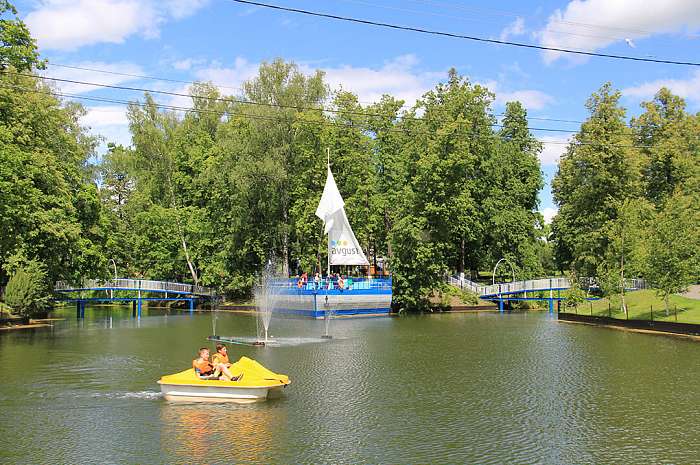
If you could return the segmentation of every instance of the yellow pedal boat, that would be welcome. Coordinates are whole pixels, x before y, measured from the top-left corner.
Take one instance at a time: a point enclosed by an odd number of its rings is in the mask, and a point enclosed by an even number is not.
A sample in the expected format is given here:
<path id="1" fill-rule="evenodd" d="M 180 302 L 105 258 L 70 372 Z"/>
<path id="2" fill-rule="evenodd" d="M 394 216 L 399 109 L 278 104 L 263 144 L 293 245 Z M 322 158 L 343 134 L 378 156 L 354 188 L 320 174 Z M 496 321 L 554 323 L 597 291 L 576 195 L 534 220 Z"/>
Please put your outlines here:
<path id="1" fill-rule="evenodd" d="M 230 367 L 231 373 L 236 376 L 243 374 L 239 381 L 205 380 L 199 378 L 192 368 L 175 374 L 163 376 L 158 382 L 165 398 L 169 400 L 240 400 L 257 401 L 267 399 L 270 394 L 281 390 L 291 383 L 288 376 L 272 372 L 257 362 L 247 357 L 242 357 Z"/>

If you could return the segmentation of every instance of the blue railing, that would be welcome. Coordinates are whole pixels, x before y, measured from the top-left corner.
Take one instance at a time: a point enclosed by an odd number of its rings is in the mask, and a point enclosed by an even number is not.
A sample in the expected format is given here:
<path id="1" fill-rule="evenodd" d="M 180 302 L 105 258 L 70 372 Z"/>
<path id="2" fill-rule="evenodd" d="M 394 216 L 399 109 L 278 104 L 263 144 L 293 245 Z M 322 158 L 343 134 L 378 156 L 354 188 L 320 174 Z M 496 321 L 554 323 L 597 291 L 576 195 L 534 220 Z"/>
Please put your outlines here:
<path id="1" fill-rule="evenodd" d="M 305 284 L 299 285 L 299 278 L 279 279 L 274 280 L 274 285 L 278 287 L 308 291 L 333 290 L 339 290 L 338 280 L 334 279 L 323 278 L 319 282 L 315 282 L 312 276 Z M 383 278 L 349 277 L 343 279 L 343 290 L 349 291 L 358 290 L 391 290 L 392 286 L 392 278 Z"/>

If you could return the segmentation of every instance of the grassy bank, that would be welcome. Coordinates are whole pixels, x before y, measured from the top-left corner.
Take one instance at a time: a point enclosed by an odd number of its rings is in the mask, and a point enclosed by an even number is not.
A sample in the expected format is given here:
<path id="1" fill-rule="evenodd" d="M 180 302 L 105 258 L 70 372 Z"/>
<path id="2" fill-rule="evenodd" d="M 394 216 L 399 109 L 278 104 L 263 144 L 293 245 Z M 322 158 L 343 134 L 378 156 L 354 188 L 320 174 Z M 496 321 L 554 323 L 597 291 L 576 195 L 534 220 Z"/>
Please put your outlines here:
<path id="1" fill-rule="evenodd" d="M 687 298 L 679 295 L 669 296 L 669 314 L 666 316 L 664 301 L 652 290 L 641 290 L 626 294 L 625 300 L 628 308 L 630 319 L 648 320 L 652 319 L 662 321 L 677 321 L 683 323 L 700 324 L 700 300 Z M 605 299 L 581 304 L 577 309 L 577 313 L 605 316 L 609 315 L 615 318 L 625 319 L 625 315 L 620 308 L 620 300 L 618 296 L 611 299 Z"/>

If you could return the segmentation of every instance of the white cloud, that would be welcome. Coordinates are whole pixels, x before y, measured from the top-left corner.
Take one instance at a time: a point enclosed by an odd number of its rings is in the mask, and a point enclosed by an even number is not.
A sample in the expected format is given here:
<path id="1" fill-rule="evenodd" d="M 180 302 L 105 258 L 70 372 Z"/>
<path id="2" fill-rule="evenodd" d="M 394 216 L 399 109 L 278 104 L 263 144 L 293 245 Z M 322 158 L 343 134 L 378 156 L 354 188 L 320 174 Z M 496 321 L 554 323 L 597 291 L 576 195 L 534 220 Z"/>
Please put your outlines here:
<path id="1" fill-rule="evenodd" d="M 411 105 L 441 79 L 445 80 L 446 72 L 425 72 L 417 69 L 418 59 L 413 55 L 403 55 L 391 60 L 376 68 L 364 67 L 355 67 L 347 65 L 321 68 L 326 74 L 325 79 L 332 89 L 343 88 L 356 94 L 361 102 L 374 102 L 379 100 L 383 94 L 390 94 L 396 98 L 405 100 L 407 105 Z M 237 58 L 232 67 L 227 67 L 220 63 L 214 63 L 193 73 L 198 81 L 210 81 L 220 86 L 222 93 L 234 95 L 244 82 L 257 75 L 259 64 L 249 62 L 242 58 Z M 318 68 L 302 64 L 299 69 L 306 74 L 312 74 Z M 176 99 L 179 106 L 184 103 L 184 99 Z"/>
<path id="2" fill-rule="evenodd" d="M 81 122 L 83 125 L 95 128 L 118 125 L 128 125 L 128 120 L 125 107 L 120 105 L 111 106 L 107 105 L 105 106 L 96 106 L 86 108 L 87 112 L 86 115 L 81 118 Z"/>
<path id="3" fill-rule="evenodd" d="M 173 61 L 172 66 L 176 69 L 182 71 L 186 71 L 191 69 L 194 66 L 202 64 L 207 61 L 203 59 L 198 59 L 188 58 L 183 60 Z"/>
<path id="4" fill-rule="evenodd" d="M 232 67 L 225 67 L 222 63 L 216 62 L 212 63 L 210 67 L 200 69 L 195 72 L 196 80 L 201 81 L 209 81 L 221 87 L 222 92 L 228 94 L 232 94 L 234 90 L 240 89 L 241 85 L 246 81 L 257 75 L 259 64 L 255 63 L 250 63 L 245 59 L 239 57 L 235 59 Z"/>
<path id="5" fill-rule="evenodd" d="M 160 24 L 170 19 L 180 19 L 193 13 L 206 4 L 209 0 L 169 0 L 165 1 L 151 0 L 42 0 L 37 9 L 27 14 L 26 21 L 41 49 L 73 50 L 83 46 L 98 43 L 123 43 L 130 35 L 139 34 L 147 38 L 152 38 L 158 36 Z"/>
<path id="6" fill-rule="evenodd" d="M 417 70 L 418 60 L 414 55 L 409 54 L 400 56 L 387 62 L 382 66 L 378 68 L 346 66 L 323 68 L 326 74 L 326 80 L 332 88 L 341 87 L 357 94 L 360 102 L 378 102 L 384 94 L 389 94 L 398 99 L 402 99 L 410 106 L 441 79 L 445 79 L 446 72 L 428 72 Z"/>
<path id="7" fill-rule="evenodd" d="M 501 89 L 501 84 L 494 80 L 490 80 L 481 84 L 496 94 L 495 103 L 502 106 L 508 102 L 515 101 L 521 102 L 526 109 L 535 110 L 539 110 L 550 104 L 555 102 L 555 98 L 550 95 L 538 90 L 527 89 L 512 91 L 506 91 Z"/>
<path id="8" fill-rule="evenodd" d="M 518 90 L 520 91 L 506 92 L 501 92 L 496 95 L 496 102 L 504 104 L 510 101 L 519 101 L 528 109 L 538 110 L 543 108 L 556 100 L 553 97 L 543 92 L 536 90 Z"/>
<path id="9" fill-rule="evenodd" d="M 696 0 L 571 0 L 563 11 L 556 9 L 549 18 L 548 24 L 537 35 L 542 45 L 563 48 L 592 51 L 604 48 L 611 44 L 628 40 L 639 39 L 662 33 L 688 32 L 700 28 L 700 8 Z M 553 51 L 544 51 L 544 61 L 550 63 L 564 56 L 574 62 L 585 62 L 585 57 Z"/>
<path id="10" fill-rule="evenodd" d="M 93 135 L 103 136 L 105 143 L 112 142 L 126 146 L 131 145 L 131 136 L 128 126 L 128 120 L 125 107 L 120 105 L 106 105 L 104 106 L 95 106 L 86 108 L 87 112 L 81 119 L 81 124 L 89 128 L 89 132 Z M 103 143 L 99 150 L 104 152 L 105 148 Z"/>
<path id="11" fill-rule="evenodd" d="M 500 41 L 505 41 L 512 37 L 521 35 L 525 33 L 525 25 L 523 17 L 517 17 L 514 22 L 510 24 L 503 29 L 499 37 Z"/>
<path id="12" fill-rule="evenodd" d="M 195 12 L 208 4 L 210 0 L 167 0 L 159 2 L 164 8 L 167 13 L 175 19 L 181 19 L 190 16 Z"/>
<path id="13" fill-rule="evenodd" d="M 647 82 L 633 87 L 629 87 L 622 90 L 623 96 L 642 99 L 650 99 L 663 87 L 670 89 L 673 93 L 690 101 L 700 103 L 700 71 L 696 71 L 692 76 L 687 79 L 663 79 Z"/>
<path id="14" fill-rule="evenodd" d="M 565 153 L 570 140 L 569 137 L 546 136 L 542 136 L 537 138 L 543 142 L 543 149 L 539 156 L 541 165 L 557 165 L 561 156 Z"/>
<path id="15" fill-rule="evenodd" d="M 90 82 L 94 82 L 107 85 L 118 85 L 127 82 L 136 80 L 139 78 L 96 71 L 90 71 L 83 69 L 75 69 L 66 67 L 52 66 L 49 63 L 47 70 L 41 73 L 45 76 L 76 81 Z M 116 63 L 90 62 L 69 63 L 69 66 L 135 75 L 143 75 L 144 73 L 141 67 L 138 65 L 126 62 Z M 75 94 L 82 94 L 101 88 L 98 86 L 93 86 L 73 83 L 69 83 L 47 80 L 47 82 L 52 82 L 61 92 Z"/>
<path id="16" fill-rule="evenodd" d="M 558 212 L 559 211 L 555 208 L 548 207 L 543 209 L 540 213 L 542 214 L 544 218 L 545 224 L 551 224 L 553 218 Z"/>
<path id="17" fill-rule="evenodd" d="M 243 58 L 239 57 L 234 60 L 232 67 L 226 67 L 223 63 L 217 62 L 212 62 L 206 67 L 194 70 L 193 73 L 195 81 L 204 82 L 209 82 L 217 86 L 223 95 L 233 95 L 235 96 L 240 94 L 242 84 L 246 81 L 257 75 L 259 64 L 249 62 Z M 186 108 L 192 106 L 192 99 L 188 96 L 174 96 L 166 103 L 169 105 Z M 176 88 L 168 88 L 167 90 L 180 94 L 189 95 L 191 85 L 187 84 Z M 203 62 L 200 60 L 182 60 L 189 61 L 188 65 L 197 66 Z"/>

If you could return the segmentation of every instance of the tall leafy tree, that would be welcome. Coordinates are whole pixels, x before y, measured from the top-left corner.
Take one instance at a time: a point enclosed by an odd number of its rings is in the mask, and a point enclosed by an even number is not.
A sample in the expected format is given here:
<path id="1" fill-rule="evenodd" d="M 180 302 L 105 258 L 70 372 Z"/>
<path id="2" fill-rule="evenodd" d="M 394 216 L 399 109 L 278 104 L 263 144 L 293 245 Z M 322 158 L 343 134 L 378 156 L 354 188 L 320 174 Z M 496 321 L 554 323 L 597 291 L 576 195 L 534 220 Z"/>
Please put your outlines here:
<path id="1" fill-rule="evenodd" d="M 700 230 L 698 226 L 700 222 L 700 211 L 696 197 L 684 194 L 678 189 L 674 194 L 668 197 L 650 224 L 648 235 L 648 256 L 646 276 L 649 282 L 664 299 L 667 314 L 670 295 L 686 290 L 689 285 L 697 281 L 700 276 Z"/>
<path id="2" fill-rule="evenodd" d="M 604 225 L 618 216 L 615 202 L 636 197 L 641 194 L 641 159 L 633 144 L 632 134 L 625 121 L 625 110 L 619 106 L 620 92 L 613 90 L 610 83 L 606 83 L 588 99 L 586 106 L 590 114 L 560 160 L 558 171 L 552 183 L 554 198 L 559 207 L 559 212 L 554 221 L 554 231 L 557 243 L 558 260 L 564 269 L 570 264 L 581 275 L 594 276 L 598 266 L 608 247 L 608 240 L 603 231 Z"/>
<path id="3" fill-rule="evenodd" d="M 46 266 L 47 275 L 51 280 L 76 278 L 84 274 L 102 274 L 106 268 L 102 248 L 106 237 L 96 184 L 88 160 L 94 152 L 95 140 L 88 136 L 78 121 L 84 110 L 77 104 L 64 105 L 36 78 L 11 74 L 2 74 L 0 90 L 0 227 L 3 232 L 0 236 L 0 282 L 7 276 L 7 264 L 14 260 L 25 261 L 36 260 Z"/>
<path id="4" fill-rule="evenodd" d="M 643 198 L 630 198 L 623 200 L 614 200 L 613 204 L 617 210 L 615 218 L 604 225 L 602 232 L 607 241 L 608 246 L 597 267 L 597 279 L 604 296 L 620 295 L 620 309 L 628 316 L 628 311 L 625 299 L 625 294 L 628 278 L 643 276 L 648 258 L 648 244 L 646 240 L 646 232 L 653 213 L 653 206 Z"/>
<path id="5" fill-rule="evenodd" d="M 646 197 L 658 206 L 679 187 L 687 193 L 696 192 L 700 189 L 700 128 L 697 117 L 685 112 L 686 104 L 683 99 L 673 94 L 666 88 L 661 88 L 652 101 L 641 103 L 645 113 L 632 120 L 632 126 L 635 131 L 635 138 L 646 158 L 646 164 L 643 171 L 643 178 Z"/>
<path id="6" fill-rule="evenodd" d="M 31 71 L 35 68 L 43 69 L 45 66 L 45 62 L 39 58 L 39 53 L 35 41 L 32 37 L 29 30 L 24 22 L 17 17 L 17 11 L 13 4 L 7 0 L 0 0 L 0 70 L 5 71 L 13 71 L 24 72 Z"/>
<path id="7" fill-rule="evenodd" d="M 507 106 L 501 129 L 498 134 L 500 138 L 482 165 L 484 181 L 480 189 L 480 205 L 485 225 L 485 234 L 484 247 L 487 251 L 486 261 L 494 264 L 501 258 L 506 258 L 519 269 L 523 277 L 540 275 L 543 271 L 538 255 L 543 221 L 541 215 L 537 212 L 538 202 L 537 194 L 544 185 L 538 157 L 543 145 L 529 132 L 526 109 L 518 102 L 509 102 Z"/>

